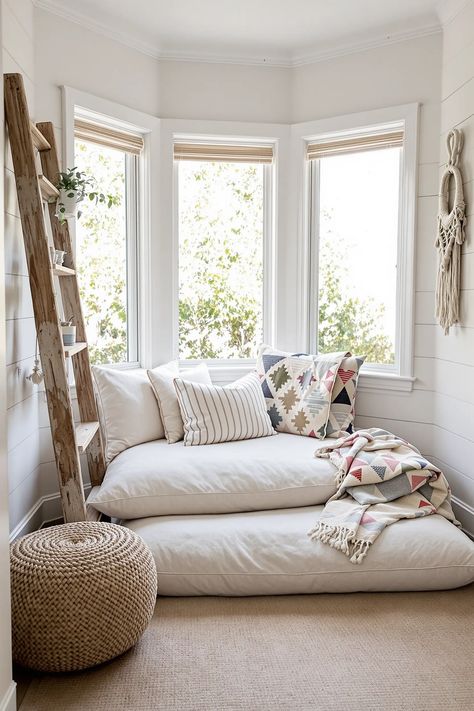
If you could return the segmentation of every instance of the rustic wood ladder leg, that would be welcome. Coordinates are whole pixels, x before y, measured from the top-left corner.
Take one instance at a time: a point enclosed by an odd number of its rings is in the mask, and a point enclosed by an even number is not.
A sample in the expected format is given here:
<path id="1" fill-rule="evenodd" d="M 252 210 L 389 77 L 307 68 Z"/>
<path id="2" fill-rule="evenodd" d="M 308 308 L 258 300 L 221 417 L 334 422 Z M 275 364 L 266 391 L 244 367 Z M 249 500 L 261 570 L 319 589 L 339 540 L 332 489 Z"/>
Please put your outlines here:
<path id="1" fill-rule="evenodd" d="M 79 291 L 72 253 L 72 246 L 67 223 L 60 224 L 55 214 L 55 205 L 50 202 L 58 195 L 54 185 L 60 169 L 52 123 L 31 124 L 22 77 L 18 74 L 6 74 L 4 78 L 5 110 L 15 175 L 37 334 L 42 366 L 64 518 L 65 522 L 85 520 L 98 517 L 97 512 L 86 504 L 82 479 L 80 454 L 86 451 L 92 487 L 100 484 L 106 471 L 93 386 Z M 59 311 L 55 296 L 53 275 L 58 275 L 63 306 L 67 316 L 73 316 L 77 330 L 78 343 L 71 347 L 63 347 Z M 54 247 L 67 252 L 67 259 L 64 269 L 51 266 L 43 203 L 48 202 Z M 65 357 L 72 357 L 81 423 L 75 426 Z M 37 174 L 35 149 L 39 151 L 44 176 Z"/>

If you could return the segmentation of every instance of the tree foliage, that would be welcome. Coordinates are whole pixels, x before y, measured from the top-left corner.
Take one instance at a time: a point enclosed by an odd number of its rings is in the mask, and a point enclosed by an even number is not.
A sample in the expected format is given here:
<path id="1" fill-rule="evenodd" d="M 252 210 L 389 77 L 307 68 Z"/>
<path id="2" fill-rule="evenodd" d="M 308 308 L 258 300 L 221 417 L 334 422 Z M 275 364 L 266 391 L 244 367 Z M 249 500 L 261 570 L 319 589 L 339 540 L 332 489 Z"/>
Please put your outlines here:
<path id="1" fill-rule="evenodd" d="M 319 313 L 318 348 L 319 352 L 349 351 L 358 355 L 366 355 L 366 362 L 379 363 L 394 363 L 393 344 L 386 334 L 382 333 L 380 327 L 384 313 L 384 306 L 371 299 L 362 300 L 342 287 L 344 269 L 340 261 L 331 249 L 329 243 L 325 241 L 321 243 L 319 262 L 319 292 L 318 301 Z"/>
<path id="2" fill-rule="evenodd" d="M 179 346 L 181 358 L 253 358 L 263 337 L 262 321 L 263 285 L 263 167 L 258 165 L 245 164 L 181 162 L 179 174 Z M 125 164 L 123 155 L 116 151 L 99 149 L 89 144 L 76 142 L 76 160 L 80 169 L 96 178 L 97 183 L 113 195 L 115 203 L 110 209 L 105 205 L 86 202 L 82 219 L 77 225 L 79 277 L 92 363 L 115 363 L 127 360 L 127 310 L 125 206 Z M 368 362 L 393 363 L 393 343 L 381 330 L 385 307 L 371 299 L 361 299 L 346 288 L 347 273 L 343 266 L 344 242 L 331 232 L 331 215 L 324 215 L 326 233 L 330 238 L 321 240 L 319 260 L 319 317 L 318 350 L 324 352 L 348 350 L 366 356 Z"/>
<path id="3" fill-rule="evenodd" d="M 244 358 L 253 356 L 262 338 L 263 240 L 263 170 L 261 165 L 245 164 L 182 162 L 180 166 L 179 263 L 179 322 L 180 356 L 184 358 Z"/>
<path id="4" fill-rule="evenodd" d="M 117 363 L 127 361 L 127 318 L 125 196 L 125 162 L 123 153 L 109 149 L 98 148 L 92 144 L 76 141 L 76 161 L 81 171 L 94 177 L 98 185 L 102 186 L 113 198 L 113 205 L 85 201 L 82 218 L 76 225 L 78 248 L 78 275 L 91 361 L 96 364 Z"/>

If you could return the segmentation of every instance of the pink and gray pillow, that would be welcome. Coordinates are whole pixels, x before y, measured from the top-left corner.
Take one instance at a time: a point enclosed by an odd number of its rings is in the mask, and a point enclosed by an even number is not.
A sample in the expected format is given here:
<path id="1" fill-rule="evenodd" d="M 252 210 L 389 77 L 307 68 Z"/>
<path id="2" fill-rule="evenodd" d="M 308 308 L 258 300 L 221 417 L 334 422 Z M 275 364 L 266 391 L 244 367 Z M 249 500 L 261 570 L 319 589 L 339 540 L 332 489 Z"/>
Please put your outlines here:
<path id="1" fill-rule="evenodd" d="M 345 433 L 352 433 L 355 414 L 355 401 L 359 372 L 366 357 L 335 353 L 316 356 L 303 353 L 291 353 L 277 350 L 267 346 L 261 346 L 257 362 L 257 369 L 266 401 L 268 413 L 276 430 L 320 438 L 329 437 L 338 437 Z"/>

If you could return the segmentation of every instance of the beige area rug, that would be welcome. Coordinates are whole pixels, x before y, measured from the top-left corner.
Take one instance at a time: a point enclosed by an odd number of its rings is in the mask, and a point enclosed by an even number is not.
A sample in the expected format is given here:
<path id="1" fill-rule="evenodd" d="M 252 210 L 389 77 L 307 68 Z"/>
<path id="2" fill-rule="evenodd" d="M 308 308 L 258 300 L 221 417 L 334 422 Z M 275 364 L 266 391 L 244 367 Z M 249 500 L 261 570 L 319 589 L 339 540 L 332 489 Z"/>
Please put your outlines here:
<path id="1" fill-rule="evenodd" d="M 83 673 L 36 677 L 27 692 L 20 711 L 152 711 L 223 711 L 296 711 L 474 711 L 474 586 L 449 592 L 327 595 L 249 598 L 159 598 L 152 623 L 136 648 L 113 662 Z"/>

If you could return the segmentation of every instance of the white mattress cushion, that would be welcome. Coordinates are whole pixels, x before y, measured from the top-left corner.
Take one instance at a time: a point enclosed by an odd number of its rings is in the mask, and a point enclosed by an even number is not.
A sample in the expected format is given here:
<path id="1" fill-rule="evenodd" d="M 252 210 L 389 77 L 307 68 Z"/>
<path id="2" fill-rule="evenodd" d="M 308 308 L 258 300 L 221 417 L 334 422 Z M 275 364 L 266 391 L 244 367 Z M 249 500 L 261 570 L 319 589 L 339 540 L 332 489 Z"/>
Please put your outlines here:
<path id="1" fill-rule="evenodd" d="M 318 518 L 323 506 L 236 514 L 150 518 L 126 522 L 127 527 L 139 534 L 151 548 L 158 570 L 158 593 L 162 595 L 253 595 L 375 591 L 429 590 L 453 588 L 474 582 L 474 543 L 455 526 L 439 515 L 397 522 L 383 531 L 360 566 L 352 564 L 346 556 L 321 542 L 310 540 L 306 534 Z"/>
<path id="2" fill-rule="evenodd" d="M 151 516 L 179 514 L 221 513 L 311 505 L 325 502 L 335 491 L 334 477 L 335 469 L 328 459 L 314 459 L 315 448 L 323 446 L 325 442 L 290 434 L 280 433 L 270 437 L 185 448 L 183 442 L 169 444 L 164 440 L 146 443 L 122 452 L 109 465 L 103 483 L 98 491 L 94 491 L 88 501 L 105 514 L 127 519 Z"/>

